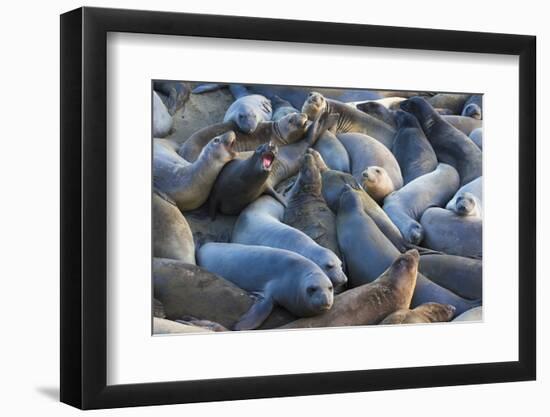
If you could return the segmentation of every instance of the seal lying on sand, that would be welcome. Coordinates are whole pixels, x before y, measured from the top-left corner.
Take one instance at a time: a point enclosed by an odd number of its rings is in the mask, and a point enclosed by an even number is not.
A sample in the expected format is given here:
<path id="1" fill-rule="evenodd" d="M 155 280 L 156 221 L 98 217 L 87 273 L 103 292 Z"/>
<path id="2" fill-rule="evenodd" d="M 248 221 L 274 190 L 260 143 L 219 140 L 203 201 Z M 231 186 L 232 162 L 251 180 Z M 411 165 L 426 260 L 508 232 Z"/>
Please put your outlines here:
<path id="1" fill-rule="evenodd" d="M 218 175 L 226 163 L 232 160 L 236 155 L 232 148 L 235 141 L 235 133 L 228 132 L 211 140 L 201 153 L 198 159 L 192 164 L 186 161 L 175 152 L 169 149 L 155 139 L 153 147 L 153 182 L 156 189 L 166 194 L 174 200 L 180 210 L 184 211 L 194 209 L 202 205 L 206 201 Z"/>
<path id="2" fill-rule="evenodd" d="M 377 324 L 394 311 L 409 308 L 417 279 L 418 253 L 415 249 L 397 257 L 388 269 L 372 282 L 346 291 L 340 295 L 336 296 L 332 309 L 316 317 L 300 319 L 281 327 L 285 329 L 296 328 L 333 327 L 359 325 L 368 325 Z"/>
<path id="3" fill-rule="evenodd" d="M 303 232 L 282 222 L 285 209 L 279 202 L 269 196 L 262 196 L 246 207 L 240 215 L 233 230 L 231 242 L 249 245 L 257 245 L 289 250 L 303 256 L 318 265 L 333 283 L 335 290 L 341 289 L 347 282 L 347 278 L 344 273 L 341 260 L 330 250 L 321 246 Z"/>
<path id="4" fill-rule="evenodd" d="M 189 137 L 179 148 L 178 153 L 185 159 L 190 162 L 194 162 L 197 158 L 205 145 L 214 137 L 222 134 L 228 131 L 235 131 L 236 139 L 234 146 L 234 150 L 238 152 L 252 151 L 262 144 L 270 142 L 279 146 L 286 145 L 297 141 L 303 138 L 306 131 L 307 123 L 307 116 L 302 113 L 290 114 L 276 121 L 268 121 L 259 123 L 254 132 L 248 133 L 244 133 L 236 129 L 236 125 L 231 121 L 208 126 L 199 130 Z"/>
<path id="5" fill-rule="evenodd" d="M 389 195 L 385 198 L 383 208 L 393 222 L 399 229 L 404 238 L 412 244 L 417 245 L 422 242 L 424 235 L 421 225 L 418 221 L 426 209 L 436 206 L 441 207 L 452 197 L 458 188 L 460 179 L 457 172 L 452 166 L 445 164 L 439 164 L 436 170 L 417 178 L 409 183 L 399 190 Z"/>
<path id="6" fill-rule="evenodd" d="M 239 130 L 245 133 L 251 133 L 255 131 L 259 123 L 271 120 L 272 112 L 271 102 L 265 96 L 255 95 L 246 95 L 239 98 L 230 106 L 226 112 L 224 119 L 224 122 L 231 121 L 236 124 Z"/>
<path id="7" fill-rule="evenodd" d="M 317 92 L 311 92 L 302 107 L 302 112 L 306 114 L 310 120 L 315 119 L 321 112 L 337 113 L 339 116 L 334 132 L 335 134 L 353 132 L 365 134 L 373 137 L 390 149 L 392 145 L 395 132 L 394 128 L 380 120 L 344 103 L 334 100 L 327 99 L 321 94 Z"/>
<path id="8" fill-rule="evenodd" d="M 239 245 L 241 244 L 208 243 L 200 248 L 197 253 L 198 264 L 209 270 L 220 275 L 243 289 L 257 294 L 258 300 L 254 305 L 239 321 L 234 327 L 235 330 L 248 330 L 256 328 L 268 317 L 275 305 L 280 305 L 298 317 L 307 317 L 319 314 L 330 309 L 333 303 L 333 287 L 331 282 L 318 266 L 304 257 L 289 251 L 259 246 Z"/>
<path id="9" fill-rule="evenodd" d="M 454 315 L 455 308 L 453 307 L 454 306 L 430 302 L 421 305 L 411 310 L 407 309 L 400 309 L 391 314 L 383 320 L 380 324 L 405 324 L 422 323 L 445 322 L 451 320 Z"/>

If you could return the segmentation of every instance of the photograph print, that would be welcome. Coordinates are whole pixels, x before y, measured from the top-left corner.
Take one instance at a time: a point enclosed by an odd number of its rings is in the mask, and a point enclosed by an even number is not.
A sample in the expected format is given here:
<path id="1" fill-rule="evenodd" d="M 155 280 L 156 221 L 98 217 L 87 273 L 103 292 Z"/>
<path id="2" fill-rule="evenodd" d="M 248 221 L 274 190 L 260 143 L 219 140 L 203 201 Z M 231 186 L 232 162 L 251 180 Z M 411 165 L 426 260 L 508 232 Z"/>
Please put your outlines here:
<path id="1" fill-rule="evenodd" d="M 313 328 L 482 321 L 482 160 L 483 106 L 481 93 L 332 88 L 325 86 L 294 86 L 155 80 L 151 82 L 152 136 L 152 331 L 154 335 Z"/>

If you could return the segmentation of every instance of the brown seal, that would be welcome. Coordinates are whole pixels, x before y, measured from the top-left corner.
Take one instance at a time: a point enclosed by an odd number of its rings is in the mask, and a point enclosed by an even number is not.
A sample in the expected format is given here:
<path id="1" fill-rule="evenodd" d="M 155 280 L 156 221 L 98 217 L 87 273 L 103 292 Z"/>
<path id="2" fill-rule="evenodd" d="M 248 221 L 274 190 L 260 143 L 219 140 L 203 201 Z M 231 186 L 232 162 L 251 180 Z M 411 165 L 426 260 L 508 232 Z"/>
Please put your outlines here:
<path id="1" fill-rule="evenodd" d="M 446 322 L 452 319 L 454 315 L 455 309 L 452 305 L 429 302 L 420 305 L 412 310 L 406 309 L 400 309 L 391 314 L 383 320 L 380 324 L 404 324 L 423 323 Z"/>
<path id="2" fill-rule="evenodd" d="M 377 203 L 382 204 L 385 197 L 392 193 L 395 189 L 394 184 L 387 171 L 383 167 L 377 166 L 370 166 L 362 172 L 362 185 L 365 190 Z"/>

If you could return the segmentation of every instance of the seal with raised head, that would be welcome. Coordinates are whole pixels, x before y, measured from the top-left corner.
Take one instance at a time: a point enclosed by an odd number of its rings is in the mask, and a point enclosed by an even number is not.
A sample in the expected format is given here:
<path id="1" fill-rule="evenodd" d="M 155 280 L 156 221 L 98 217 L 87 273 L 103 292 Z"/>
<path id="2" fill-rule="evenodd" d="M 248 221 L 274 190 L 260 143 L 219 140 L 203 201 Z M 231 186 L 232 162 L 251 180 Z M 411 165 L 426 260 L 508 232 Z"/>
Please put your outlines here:
<path id="1" fill-rule="evenodd" d="M 382 145 L 375 139 L 367 135 L 359 133 L 346 133 L 336 135 L 344 146 L 350 158 L 351 168 L 351 173 L 360 183 L 363 178 L 363 172 L 369 167 L 377 166 L 384 169 L 392 181 L 394 189 L 400 189 L 403 185 L 403 180 L 399 164 L 389 149 Z"/>
<path id="2" fill-rule="evenodd" d="M 421 218 L 420 222 L 424 230 L 424 238 L 423 245 L 431 249 L 449 254 L 468 257 L 481 258 L 483 250 L 482 245 L 482 219 L 474 216 L 461 216 L 452 211 L 446 209 L 435 207 L 425 211 Z"/>
<path id="3" fill-rule="evenodd" d="M 232 121 L 237 126 L 239 130 L 245 133 L 251 133 L 255 131 L 259 123 L 271 120 L 272 114 L 272 109 L 271 102 L 265 97 L 261 95 L 253 94 L 251 95 L 245 95 L 235 100 L 227 110 L 224 117 L 224 122 Z"/>
<path id="4" fill-rule="evenodd" d="M 283 221 L 290 226 L 302 231 L 320 245 L 330 250 L 339 256 L 339 251 L 336 233 L 336 221 L 334 213 L 330 210 L 322 195 L 322 180 L 320 171 L 310 150 L 304 157 L 304 161 L 300 170 L 297 180 L 287 196 L 287 206 L 284 213 Z"/>
<path id="5" fill-rule="evenodd" d="M 361 184 L 363 188 L 378 204 L 382 204 L 386 196 L 387 196 L 394 192 L 395 188 L 394 184 L 387 171 L 383 167 L 377 166 L 371 166 L 362 171 L 362 180 Z"/>
<path id="6" fill-rule="evenodd" d="M 189 163 L 162 143 L 155 139 L 153 147 L 153 182 L 156 189 L 170 197 L 182 211 L 194 209 L 201 206 L 206 201 L 219 173 L 226 164 L 234 158 L 236 154 L 233 150 L 233 145 L 235 141 L 235 136 L 233 132 L 228 132 L 211 140 L 201 153 L 198 159 L 194 163 Z"/>
<path id="7" fill-rule="evenodd" d="M 419 270 L 434 282 L 443 287 L 448 289 L 464 298 L 475 300 L 482 298 L 482 260 L 469 258 L 453 255 L 442 254 L 432 254 L 422 255 L 420 258 Z"/>
<path id="8" fill-rule="evenodd" d="M 357 192 L 350 188 L 341 195 L 340 206 L 337 216 L 337 231 L 339 244 L 347 269 L 348 280 L 350 287 L 354 287 L 372 282 L 401 254 L 376 226 L 372 219 L 364 213 L 361 200 Z M 418 274 L 412 305 L 416 306 L 426 302 L 436 302 L 453 305 L 457 308 L 456 314 L 478 305 L 478 301 L 465 300 L 448 290 L 436 284 L 421 274 Z"/>
<path id="9" fill-rule="evenodd" d="M 409 242 L 415 245 L 419 245 L 422 242 L 424 235 L 421 225 L 418 221 L 426 209 L 436 206 L 441 207 L 451 198 L 458 189 L 460 179 L 458 173 L 452 166 L 445 164 L 439 164 L 436 170 L 417 178 L 409 183 L 399 190 L 389 195 L 385 198 L 383 208 L 393 222 L 399 229 L 404 238 Z"/>
<path id="10" fill-rule="evenodd" d="M 153 225 L 152 229 L 153 247 L 153 256 L 158 257 L 180 260 L 190 264 L 195 264 L 195 247 L 192 233 L 188 223 L 179 209 L 172 203 L 167 201 L 156 193 L 153 193 L 152 200 L 152 209 L 153 213 L 152 218 Z"/>
<path id="11" fill-rule="evenodd" d="M 396 130 L 386 123 L 347 104 L 335 100 L 327 99 L 321 94 L 317 92 L 311 92 L 302 107 L 302 112 L 306 114 L 310 120 L 315 119 L 321 112 L 337 113 L 339 116 L 333 134 L 355 132 L 369 135 L 385 145 L 390 150 Z"/>
<path id="12" fill-rule="evenodd" d="M 293 252 L 261 246 L 253 246 L 236 244 L 209 243 L 198 249 L 197 260 L 200 265 L 232 282 L 239 287 L 256 294 L 259 299 L 234 327 L 235 330 L 248 330 L 256 328 L 268 317 L 275 305 L 280 305 L 298 317 L 307 317 L 319 314 L 330 309 L 333 303 L 333 284 L 318 266 L 309 260 Z"/>
<path id="13" fill-rule="evenodd" d="M 347 282 L 347 278 L 343 270 L 343 263 L 334 252 L 318 244 L 310 237 L 301 231 L 282 222 L 285 209 L 279 202 L 269 196 L 262 196 L 245 208 L 239 216 L 232 233 L 231 242 L 249 245 L 257 245 L 289 250 L 303 256 L 318 265 L 333 283 L 335 290 L 341 289 Z"/>
<path id="14" fill-rule="evenodd" d="M 391 324 L 416 324 L 423 323 L 446 322 L 453 318 L 455 309 L 452 305 L 430 302 L 429 303 L 425 303 L 411 310 L 409 309 L 400 309 L 391 314 L 383 320 L 380 324 L 386 325 Z"/>
<path id="15" fill-rule="evenodd" d="M 482 177 L 480 177 L 463 186 L 459 189 L 451 200 L 447 203 L 446 208 L 462 216 L 472 216 L 481 218 L 483 213 L 482 182 Z"/>
<path id="16" fill-rule="evenodd" d="M 398 109 L 395 113 L 395 118 L 397 125 L 397 132 L 393 144 L 392 151 L 400 167 L 403 179 L 405 185 L 416 178 L 435 170 L 438 164 L 437 157 L 431 145 L 425 135 L 417 119 L 411 114 Z"/>
<path id="17" fill-rule="evenodd" d="M 335 327 L 343 326 L 368 325 L 377 324 L 394 311 L 409 308 L 417 280 L 418 254 L 417 250 L 412 250 L 398 256 L 387 269 L 374 282 L 348 290 L 341 294 L 336 296 L 332 309 L 316 317 L 299 319 L 280 328 L 294 328 Z"/>
<path id="18" fill-rule="evenodd" d="M 154 297 L 162 303 L 167 318 L 173 320 L 184 320 L 190 316 L 198 320 L 206 320 L 218 323 L 227 328 L 232 328 L 238 321 L 255 303 L 255 298 L 244 290 L 221 277 L 199 266 L 188 264 L 176 260 L 153 258 L 153 283 Z M 276 308 L 261 327 L 266 328 L 273 328 L 295 320 L 295 316 L 280 308 Z"/>
<path id="19" fill-rule="evenodd" d="M 459 173 L 461 181 L 461 185 L 465 184 L 482 175 L 482 154 L 478 147 L 465 135 L 442 118 L 424 98 L 420 97 L 413 97 L 401 103 L 402 109 L 411 113 L 418 119 L 440 162 L 446 163 L 453 166 Z"/>
<path id="20" fill-rule="evenodd" d="M 179 148 L 178 153 L 185 159 L 191 162 L 195 161 L 205 145 L 214 137 L 222 134 L 228 131 L 235 131 L 236 139 L 234 146 L 234 150 L 238 152 L 253 151 L 259 146 L 265 143 L 271 142 L 276 145 L 281 146 L 293 143 L 303 138 L 307 127 L 307 116 L 302 113 L 296 113 L 294 114 L 289 114 L 276 121 L 268 121 L 259 123 L 254 132 L 248 133 L 244 133 L 238 130 L 233 122 L 227 122 L 210 125 L 199 130 L 189 137 Z"/>

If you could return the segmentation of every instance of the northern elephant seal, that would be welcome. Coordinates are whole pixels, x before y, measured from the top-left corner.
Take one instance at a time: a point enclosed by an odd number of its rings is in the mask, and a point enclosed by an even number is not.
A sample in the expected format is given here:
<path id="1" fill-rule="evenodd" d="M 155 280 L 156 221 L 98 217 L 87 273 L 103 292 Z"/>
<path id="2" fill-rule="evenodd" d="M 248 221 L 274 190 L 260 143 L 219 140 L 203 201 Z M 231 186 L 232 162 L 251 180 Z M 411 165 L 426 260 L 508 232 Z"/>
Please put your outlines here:
<path id="1" fill-rule="evenodd" d="M 179 148 L 178 153 L 189 162 L 193 162 L 197 159 L 205 145 L 214 137 L 222 134 L 228 131 L 234 131 L 235 135 L 234 151 L 239 152 L 252 151 L 262 144 L 271 142 L 276 145 L 281 146 L 293 143 L 303 138 L 306 131 L 307 123 L 307 115 L 300 113 L 290 114 L 276 121 L 267 121 L 259 123 L 256 129 L 252 132 L 248 133 L 244 133 L 236 129 L 236 125 L 232 121 L 211 125 L 203 128 L 192 134 Z"/>
<path id="2" fill-rule="evenodd" d="M 427 247 L 431 249 L 453 255 L 481 258 L 483 250 L 482 239 L 482 219 L 472 216 L 460 216 L 452 211 L 438 207 L 426 210 L 422 216 L 420 222 L 424 230 L 424 239 L 423 244 Z"/>
<path id="3" fill-rule="evenodd" d="M 463 133 L 467 136 L 474 130 L 482 126 L 482 121 L 471 117 L 462 116 L 458 115 L 442 115 L 441 118 Z"/>
<path id="4" fill-rule="evenodd" d="M 439 164 L 437 168 L 433 171 L 417 178 L 410 182 L 399 190 L 389 195 L 385 198 L 383 208 L 393 222 L 399 229 L 404 238 L 409 242 L 415 245 L 419 245 L 422 241 L 424 236 L 423 230 L 419 222 L 420 218 L 426 209 L 436 206 L 439 207 L 445 205 L 458 189 L 460 180 L 458 173 L 452 166 L 445 164 Z"/>
<path id="5" fill-rule="evenodd" d="M 300 113 L 300 111 L 294 107 L 291 103 L 275 95 L 270 98 L 272 106 L 272 113 L 273 111 L 272 120 L 277 121 L 289 114 Z"/>
<path id="6" fill-rule="evenodd" d="M 226 122 L 231 121 L 236 124 L 239 130 L 245 133 L 251 133 L 255 131 L 259 123 L 271 120 L 272 112 L 271 102 L 266 97 L 255 94 L 250 95 L 245 95 L 235 100 L 227 110 L 223 121 Z"/>
<path id="7" fill-rule="evenodd" d="M 438 161 L 434 151 L 417 119 L 411 114 L 401 110 L 395 111 L 395 118 L 397 126 L 397 132 L 393 144 L 392 151 L 400 167 L 403 179 L 405 185 L 420 176 L 431 172 L 436 169 Z"/>
<path id="8" fill-rule="evenodd" d="M 284 213 L 283 222 L 303 232 L 320 245 L 330 250 L 339 256 L 339 251 L 336 233 L 336 221 L 334 213 L 330 210 L 322 195 L 322 179 L 320 171 L 310 150 L 306 154 L 296 182 L 287 196 L 287 206 Z"/>
<path id="9" fill-rule="evenodd" d="M 370 101 L 362 103 L 356 105 L 357 109 L 382 121 L 390 126 L 395 129 L 396 128 L 396 124 L 393 111 L 388 109 L 385 105 L 379 102 L 375 101 Z"/>
<path id="10" fill-rule="evenodd" d="M 476 94 L 471 95 L 465 103 L 462 111 L 462 115 L 476 119 L 482 119 L 482 95 Z"/>
<path id="11" fill-rule="evenodd" d="M 367 192 L 378 204 L 382 204 L 386 196 L 394 192 L 395 188 L 394 184 L 387 171 L 383 167 L 377 166 L 368 166 L 362 173 L 362 180 L 361 184 Z"/>
<path id="12" fill-rule="evenodd" d="M 481 149 L 479 150 L 483 150 L 483 128 L 478 128 L 474 130 L 470 133 L 469 138 Z"/>
<path id="13" fill-rule="evenodd" d="M 195 264 L 195 247 L 192 233 L 188 223 L 179 209 L 172 203 L 167 201 L 156 193 L 153 193 L 152 200 L 152 219 L 153 225 L 152 229 L 153 239 L 153 256 L 163 258 L 167 258 L 179 260 L 191 264 Z"/>
<path id="14" fill-rule="evenodd" d="M 401 103 L 402 109 L 411 113 L 417 117 L 440 162 L 446 163 L 453 166 L 458 171 L 461 181 L 461 185 L 465 184 L 482 175 L 482 154 L 478 147 L 464 134 L 444 120 L 423 97 L 413 97 Z"/>
<path id="15" fill-rule="evenodd" d="M 165 105 L 170 115 L 172 116 L 179 110 L 184 107 L 190 96 L 190 89 L 186 83 L 179 82 L 155 80 L 153 83 L 153 89 L 159 96 Z"/>
<path id="16" fill-rule="evenodd" d="M 245 208 L 239 216 L 232 233 L 231 242 L 249 245 L 257 245 L 288 250 L 303 256 L 318 265 L 333 283 L 335 289 L 340 289 L 348 282 L 343 270 L 342 261 L 330 250 L 320 245 L 303 232 L 282 222 L 285 209 L 279 202 L 269 196 L 262 196 Z"/>
<path id="17" fill-rule="evenodd" d="M 213 138 L 203 150 L 196 161 L 192 163 L 187 162 L 176 153 L 155 140 L 153 148 L 153 181 L 155 188 L 164 193 L 174 200 L 180 210 L 184 211 L 194 209 L 201 206 L 206 201 L 218 175 L 226 163 L 234 159 L 236 153 L 232 150 L 235 140 L 235 134 L 231 131 L 220 136 Z"/>
<path id="18" fill-rule="evenodd" d="M 439 93 L 427 98 L 427 100 L 433 108 L 445 108 L 451 110 L 453 114 L 457 115 L 461 114 L 463 108 L 466 101 L 470 96 L 470 94 L 463 94 Z"/>
<path id="19" fill-rule="evenodd" d="M 348 173 L 350 172 L 350 161 L 348 153 L 343 145 L 331 131 L 327 131 L 319 137 L 313 148 L 321 154 L 327 166 L 331 169 Z"/>
<path id="20" fill-rule="evenodd" d="M 239 321 L 234 327 L 235 330 L 248 330 L 256 328 L 268 317 L 275 305 L 280 305 L 298 317 L 307 317 L 319 314 L 330 309 L 333 303 L 333 287 L 331 282 L 319 267 L 309 260 L 293 252 L 260 246 L 253 246 L 236 244 L 209 243 L 198 249 L 197 260 L 200 265 L 232 282 L 241 288 L 256 293 L 258 300 L 253 306 Z"/>
<path id="21" fill-rule="evenodd" d="M 430 302 L 421 305 L 411 310 L 407 309 L 398 310 L 386 317 L 380 324 L 386 325 L 391 324 L 416 324 L 423 323 L 446 322 L 452 319 L 455 310 L 454 306 Z"/>
<path id="22" fill-rule="evenodd" d="M 391 126 L 374 117 L 367 114 L 347 104 L 335 100 L 327 99 L 321 94 L 317 92 L 310 92 L 302 107 L 302 112 L 306 114 L 310 120 L 315 119 L 322 112 L 336 113 L 339 115 L 334 132 L 335 134 L 354 132 L 366 134 L 376 139 L 390 150 L 391 148 L 395 131 Z"/>
<path id="23" fill-rule="evenodd" d="M 393 263 L 373 282 L 348 290 L 341 294 L 336 296 L 332 309 L 316 317 L 299 319 L 282 327 L 286 329 L 297 328 L 332 327 L 360 325 L 368 325 L 377 324 L 394 311 L 409 308 L 417 279 L 418 253 L 415 249 L 397 257 Z"/>
<path id="24" fill-rule="evenodd" d="M 459 189 L 451 200 L 447 203 L 446 208 L 454 212 L 459 215 L 466 216 L 472 216 L 481 218 L 483 214 L 482 179 L 484 177 L 480 177 L 463 186 Z"/>
<path id="25" fill-rule="evenodd" d="M 153 128 L 152 126 L 153 137 L 163 138 L 171 133 L 173 126 L 173 120 L 165 105 L 157 93 L 154 90 L 152 93 L 152 120 Z"/>

